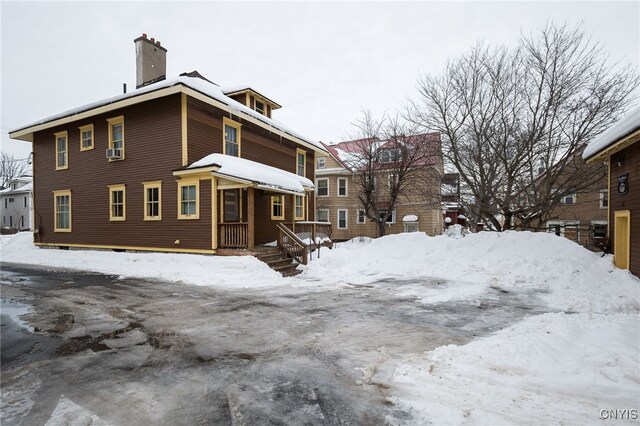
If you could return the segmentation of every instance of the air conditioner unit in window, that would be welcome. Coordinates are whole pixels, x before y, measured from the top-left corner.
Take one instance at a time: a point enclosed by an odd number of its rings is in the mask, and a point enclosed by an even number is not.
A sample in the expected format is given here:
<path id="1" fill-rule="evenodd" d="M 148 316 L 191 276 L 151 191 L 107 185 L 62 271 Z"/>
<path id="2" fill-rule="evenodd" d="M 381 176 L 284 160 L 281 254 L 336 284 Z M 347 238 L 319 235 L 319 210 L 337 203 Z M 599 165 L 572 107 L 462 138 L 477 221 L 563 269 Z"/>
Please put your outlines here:
<path id="1" fill-rule="evenodd" d="M 111 148 L 106 150 L 106 155 L 107 159 L 112 160 L 118 159 L 122 159 L 122 149 Z"/>

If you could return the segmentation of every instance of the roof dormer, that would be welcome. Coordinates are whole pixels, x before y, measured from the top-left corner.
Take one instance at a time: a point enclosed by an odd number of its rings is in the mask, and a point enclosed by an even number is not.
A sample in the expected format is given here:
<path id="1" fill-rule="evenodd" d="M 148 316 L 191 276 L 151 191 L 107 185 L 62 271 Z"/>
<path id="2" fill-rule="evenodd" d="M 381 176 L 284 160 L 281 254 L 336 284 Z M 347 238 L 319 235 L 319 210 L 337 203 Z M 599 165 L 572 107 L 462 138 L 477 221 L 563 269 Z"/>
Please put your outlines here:
<path id="1" fill-rule="evenodd" d="M 265 116 L 271 118 L 272 112 L 273 110 L 281 108 L 281 106 L 256 90 L 246 86 L 237 86 L 235 87 L 223 88 L 223 93 L 227 96 Z"/>

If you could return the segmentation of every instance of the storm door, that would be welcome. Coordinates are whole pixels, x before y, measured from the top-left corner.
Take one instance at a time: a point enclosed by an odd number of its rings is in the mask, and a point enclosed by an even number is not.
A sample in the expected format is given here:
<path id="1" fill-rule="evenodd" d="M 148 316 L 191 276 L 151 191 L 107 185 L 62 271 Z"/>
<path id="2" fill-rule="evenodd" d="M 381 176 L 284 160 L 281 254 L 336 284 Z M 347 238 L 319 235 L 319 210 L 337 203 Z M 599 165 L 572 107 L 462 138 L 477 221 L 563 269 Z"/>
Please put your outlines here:
<path id="1" fill-rule="evenodd" d="M 225 223 L 234 222 L 240 222 L 240 189 L 233 189 L 231 190 L 223 190 L 223 211 L 224 213 L 223 220 Z"/>

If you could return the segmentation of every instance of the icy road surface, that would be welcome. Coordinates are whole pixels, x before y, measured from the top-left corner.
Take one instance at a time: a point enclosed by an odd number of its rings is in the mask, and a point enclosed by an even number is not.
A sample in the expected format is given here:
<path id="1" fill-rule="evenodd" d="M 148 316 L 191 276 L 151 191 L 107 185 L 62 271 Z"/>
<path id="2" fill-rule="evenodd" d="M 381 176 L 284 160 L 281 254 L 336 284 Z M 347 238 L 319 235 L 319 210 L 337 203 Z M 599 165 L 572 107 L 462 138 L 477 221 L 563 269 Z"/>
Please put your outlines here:
<path id="1" fill-rule="evenodd" d="M 413 291 L 420 287 L 436 289 L 453 284 L 442 280 L 381 281 L 359 286 L 294 286 L 256 290 L 224 290 L 87 273 L 2 264 L 2 409 L 0 421 L 3 425 L 60 424 L 160 424 L 172 425 L 223 424 L 243 425 L 262 424 L 361 424 L 412 423 L 411 414 L 394 405 L 388 384 L 393 372 L 386 369 L 395 361 L 449 344 L 462 344 L 510 325 L 526 316 L 545 312 L 534 290 L 508 291 L 492 287 L 472 301 L 425 304 Z"/>

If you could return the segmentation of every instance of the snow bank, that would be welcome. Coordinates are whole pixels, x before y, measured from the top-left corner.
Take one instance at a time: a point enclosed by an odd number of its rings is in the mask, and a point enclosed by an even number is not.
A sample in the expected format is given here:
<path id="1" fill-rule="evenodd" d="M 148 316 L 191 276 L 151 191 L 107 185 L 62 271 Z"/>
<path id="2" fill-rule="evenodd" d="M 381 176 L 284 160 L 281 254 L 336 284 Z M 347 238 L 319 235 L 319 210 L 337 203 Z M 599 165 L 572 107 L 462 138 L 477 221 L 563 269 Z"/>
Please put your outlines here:
<path id="1" fill-rule="evenodd" d="M 445 236 L 429 237 L 420 232 L 392 235 L 374 240 L 366 245 L 339 246 L 333 250 L 325 252 L 321 258 L 308 265 L 302 276 L 322 280 L 340 277 L 345 283 L 364 284 L 383 279 L 401 279 L 433 277 L 465 283 L 469 298 L 477 297 L 478 288 L 485 290 L 494 285 L 506 289 L 537 291 L 551 309 L 590 312 L 624 312 L 640 310 L 640 280 L 624 270 L 615 269 L 612 264 L 611 257 L 593 253 L 567 239 L 546 233 L 518 232 L 483 232 L 456 239 Z M 327 278 L 326 270 L 331 270 L 331 275 Z"/>
<path id="2" fill-rule="evenodd" d="M 107 251 L 42 249 L 32 245 L 32 233 L 23 232 L 13 235 L 5 235 L 0 237 L 0 248 L 3 262 L 7 262 L 92 271 L 101 273 L 141 278 L 156 279 L 173 282 L 179 282 L 202 286 L 243 288 L 277 286 L 284 283 L 282 276 L 252 256 L 213 256 L 189 254 L 159 253 L 119 253 Z"/>
<path id="3" fill-rule="evenodd" d="M 414 424 L 597 424 L 602 409 L 637 409 L 640 398 L 638 359 L 640 351 L 640 318 L 633 314 L 592 315 L 586 314 L 547 314 L 529 318 L 515 325 L 464 346 L 444 346 L 397 367 L 391 381 L 395 404 L 411 412 Z"/>

